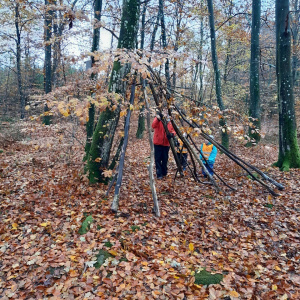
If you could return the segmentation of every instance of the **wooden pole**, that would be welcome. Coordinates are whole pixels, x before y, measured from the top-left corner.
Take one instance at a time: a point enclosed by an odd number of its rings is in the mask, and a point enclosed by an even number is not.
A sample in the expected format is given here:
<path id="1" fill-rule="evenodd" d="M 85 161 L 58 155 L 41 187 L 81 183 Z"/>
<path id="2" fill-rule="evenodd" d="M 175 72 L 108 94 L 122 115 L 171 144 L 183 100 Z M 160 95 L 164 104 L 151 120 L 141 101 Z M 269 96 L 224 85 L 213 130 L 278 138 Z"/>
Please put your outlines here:
<path id="1" fill-rule="evenodd" d="M 147 95 L 145 85 L 145 80 L 143 80 L 143 90 L 146 107 L 147 114 L 146 115 L 149 140 L 150 148 L 150 162 L 148 167 L 149 173 L 150 186 L 151 188 L 152 196 L 154 204 L 154 212 L 157 217 L 160 217 L 160 210 L 156 192 L 155 181 L 153 173 L 154 159 L 154 149 L 153 138 L 153 134 L 151 130 L 150 113 L 150 109 Z"/>
<path id="2" fill-rule="evenodd" d="M 125 158 L 126 148 L 127 148 L 129 132 L 130 124 L 131 111 L 130 106 L 127 111 L 127 114 L 125 123 L 124 136 L 124 140 L 121 154 L 120 159 L 118 173 L 117 182 L 116 182 L 114 198 L 111 207 L 112 212 L 117 212 L 119 204 L 119 200 L 120 190 L 122 182 L 123 171 Z M 135 92 L 136 82 L 136 78 L 134 78 L 134 81 L 131 88 L 130 103 L 131 106 L 134 102 Z"/>

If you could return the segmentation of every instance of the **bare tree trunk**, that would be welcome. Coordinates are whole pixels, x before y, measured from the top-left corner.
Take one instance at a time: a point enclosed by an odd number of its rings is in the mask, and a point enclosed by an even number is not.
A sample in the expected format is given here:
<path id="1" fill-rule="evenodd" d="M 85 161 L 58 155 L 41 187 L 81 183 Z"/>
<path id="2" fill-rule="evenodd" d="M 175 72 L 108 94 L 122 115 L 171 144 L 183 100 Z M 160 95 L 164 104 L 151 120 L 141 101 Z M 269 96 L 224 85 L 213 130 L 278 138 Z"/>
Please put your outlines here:
<path id="1" fill-rule="evenodd" d="M 144 100 L 142 96 L 140 102 L 143 102 L 143 103 L 140 108 L 139 116 L 138 121 L 138 126 L 136 134 L 136 138 L 141 139 L 143 138 L 143 134 L 145 129 L 145 124 L 144 107 Z M 147 5 L 147 3 L 144 3 L 143 8 L 142 14 L 141 31 L 141 42 L 140 49 L 142 50 L 144 49 L 145 31 L 145 20 Z"/>
<path id="2" fill-rule="evenodd" d="M 8 72 L 6 80 L 5 91 L 5 97 L 3 99 L 3 114 L 6 115 L 8 110 L 8 91 L 9 87 L 10 75 L 10 71 L 12 70 L 8 69 Z"/>
<path id="3" fill-rule="evenodd" d="M 53 13 L 53 33 L 54 37 L 53 50 L 53 56 L 52 73 L 52 77 L 53 85 L 54 89 L 55 89 L 58 83 L 58 76 L 57 71 L 60 59 L 60 39 L 58 27 L 59 27 L 59 21 L 57 8 Z M 57 4 L 57 0 L 53 0 L 53 4 L 55 5 Z"/>
<path id="4" fill-rule="evenodd" d="M 161 26 L 161 37 L 164 50 L 165 49 L 167 48 L 166 30 L 164 16 L 164 0 L 159 0 L 159 10 Z M 165 73 L 167 85 L 168 90 L 169 89 L 171 88 L 170 73 L 169 63 L 169 59 L 167 57 L 165 65 Z"/>
<path id="5" fill-rule="evenodd" d="M 51 92 L 52 88 L 52 76 L 51 67 L 52 49 L 51 45 L 52 29 L 52 25 L 53 13 L 50 7 L 51 2 L 50 4 L 49 0 L 45 0 L 45 18 L 44 27 L 45 25 L 44 32 L 45 51 L 44 74 L 44 89 L 46 94 Z M 44 109 L 45 114 L 44 117 L 43 122 L 45 125 L 49 125 L 51 121 L 50 115 L 48 113 L 49 109 L 46 103 Z"/>
<path id="6" fill-rule="evenodd" d="M 259 43 L 260 25 L 261 0 L 253 0 L 252 5 L 252 19 L 251 42 L 251 49 L 250 72 L 250 100 L 249 115 L 252 119 L 254 126 L 250 126 L 249 131 L 249 136 L 255 140 L 255 145 L 260 139 L 260 133 L 255 130 L 260 130 L 260 96 L 259 73 L 260 49 Z M 249 144 L 252 144 L 251 140 Z"/>
<path id="7" fill-rule="evenodd" d="M 156 34 L 158 29 L 158 27 L 160 16 L 160 11 L 158 11 L 156 22 L 154 26 L 151 38 L 150 48 L 150 52 L 152 52 L 154 48 Z"/>
<path id="8" fill-rule="evenodd" d="M 232 40 L 231 36 L 230 35 L 227 42 L 226 53 L 226 57 L 224 67 L 224 72 L 223 76 L 224 84 L 226 83 L 227 79 L 228 67 L 230 59 L 231 46 Z M 229 18 L 232 16 L 232 11 L 233 5 L 232 0 L 230 0 L 228 12 L 226 14 L 228 18 Z M 232 24 L 231 19 L 228 20 L 228 25 L 231 26 Z M 251 2 L 254 3 L 255 0 Z"/>
<path id="9" fill-rule="evenodd" d="M 298 0 L 294 0 L 294 20 L 292 28 L 293 36 L 292 34 L 293 46 L 292 65 L 293 83 L 294 87 L 296 85 L 298 78 L 299 73 L 298 70 L 297 71 L 299 61 L 298 56 L 298 50 L 297 50 L 299 46 L 299 7 Z"/>
<path id="10" fill-rule="evenodd" d="M 198 98 L 199 103 L 202 103 L 204 98 L 203 83 L 203 75 L 205 66 L 206 65 L 202 63 L 203 49 L 204 35 L 204 31 L 203 16 L 201 16 L 200 27 L 200 42 L 199 49 L 198 58 L 200 61 L 198 65 L 199 71 L 199 81 L 200 85 L 199 89 Z M 203 0 L 201 0 L 201 9 L 203 6 Z"/>
<path id="11" fill-rule="evenodd" d="M 300 168 L 300 155 L 297 137 L 297 131 L 293 90 L 293 82 L 291 64 L 291 35 L 289 21 L 289 0 L 276 0 L 276 66 L 277 76 L 278 96 L 279 118 L 279 153 L 278 160 L 275 165 L 285 172 L 290 168 Z"/>
<path id="12" fill-rule="evenodd" d="M 25 100 L 22 83 L 21 62 L 21 33 L 19 21 L 20 21 L 20 5 L 17 1 L 15 8 L 15 25 L 17 38 L 16 41 L 16 51 L 17 71 L 18 91 L 19 95 L 20 107 L 20 116 L 22 120 L 25 116 Z"/>
<path id="13" fill-rule="evenodd" d="M 222 111 L 226 108 L 225 107 L 223 103 L 221 91 L 221 86 L 220 73 L 218 65 L 218 60 L 216 48 L 216 39 L 215 34 L 214 17 L 213 4 L 212 0 L 207 0 L 209 16 L 210 29 L 211 39 L 211 44 L 212 60 L 214 69 L 215 77 L 216 96 L 218 105 L 221 111 Z M 226 122 L 224 118 L 220 119 L 220 121 L 222 128 L 221 134 L 222 138 L 222 145 L 226 148 L 230 147 L 229 146 L 229 138 L 227 130 Z"/>
<path id="14" fill-rule="evenodd" d="M 175 40 L 174 51 L 177 52 L 179 48 L 179 41 L 181 29 L 182 14 L 183 6 L 182 0 L 177 0 L 176 3 L 176 27 Z M 173 86 L 174 92 L 176 89 L 176 75 L 177 63 L 176 59 L 174 59 L 173 72 L 172 76 L 173 82 Z"/>
<path id="15" fill-rule="evenodd" d="M 92 103 L 90 103 L 89 112 L 88 111 L 89 117 L 89 118 L 86 124 L 86 134 L 87 132 L 85 151 L 86 152 L 85 159 L 88 157 L 88 154 L 90 150 L 92 139 L 94 129 L 95 115 L 95 105 Z M 99 50 L 100 34 L 100 27 L 94 25 L 93 34 L 92 49 L 92 53 L 93 53 Z M 95 0 L 94 3 L 94 22 L 98 22 L 101 20 L 102 6 L 102 0 Z M 91 79 L 93 80 L 97 80 L 97 76 L 96 72 L 91 74 Z M 95 62 L 95 60 L 94 55 L 91 55 L 92 67 L 94 66 Z M 93 95 L 95 91 L 91 91 L 92 96 Z"/>

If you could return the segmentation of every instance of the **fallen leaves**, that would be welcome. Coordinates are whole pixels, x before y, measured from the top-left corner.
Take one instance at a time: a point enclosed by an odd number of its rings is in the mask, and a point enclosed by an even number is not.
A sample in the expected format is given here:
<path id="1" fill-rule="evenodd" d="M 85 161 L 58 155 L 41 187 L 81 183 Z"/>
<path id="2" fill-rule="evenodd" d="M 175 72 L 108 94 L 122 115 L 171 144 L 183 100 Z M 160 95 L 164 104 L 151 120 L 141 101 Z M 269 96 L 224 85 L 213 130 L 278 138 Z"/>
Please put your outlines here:
<path id="1" fill-rule="evenodd" d="M 14 230 L 18 229 L 18 224 L 16 223 L 12 223 L 12 229 Z"/>
<path id="2" fill-rule="evenodd" d="M 174 164 L 170 158 L 170 176 L 157 184 L 163 218 L 158 219 L 152 215 L 152 199 L 148 181 L 148 171 L 143 159 L 149 156 L 147 140 L 137 142 L 132 136 L 129 146 L 130 161 L 126 164 L 120 202 L 121 214 L 112 216 L 109 208 L 112 195 L 104 196 L 107 186 L 91 186 L 81 179 L 83 148 L 72 145 L 75 154 L 67 159 L 65 146 L 69 137 L 62 134 L 61 128 L 55 126 L 31 131 L 32 145 L 11 145 L 13 154 L 1 153 L 1 170 L 0 193 L 3 198 L 1 202 L 0 243 L 1 264 L 0 269 L 0 295 L 18 299 L 66 298 L 93 299 L 141 299 L 146 297 L 152 299 L 247 299 L 258 297 L 262 299 L 299 299 L 300 288 L 299 265 L 299 215 L 296 198 L 292 196 L 300 176 L 298 169 L 284 174 L 287 188 L 279 199 L 274 199 L 254 186 L 252 181 L 233 177 L 231 164 L 222 157 L 218 157 L 216 170 L 232 184 L 240 184 L 237 192 L 218 196 L 210 186 L 198 186 L 187 177 L 173 181 Z M 194 276 L 204 270 L 211 275 L 221 275 L 223 280 L 208 286 L 196 283 Z M 82 236 L 77 233 L 86 219 L 85 230 Z M 278 177 L 283 174 L 270 167 L 270 172 Z M 83 129 L 77 138 L 85 141 Z M 248 152 L 247 159 L 251 160 L 255 154 Z M 259 150 L 254 156 L 258 162 Z M 108 172 L 108 178 L 114 173 Z M 97 261 L 100 267 L 96 269 Z"/>

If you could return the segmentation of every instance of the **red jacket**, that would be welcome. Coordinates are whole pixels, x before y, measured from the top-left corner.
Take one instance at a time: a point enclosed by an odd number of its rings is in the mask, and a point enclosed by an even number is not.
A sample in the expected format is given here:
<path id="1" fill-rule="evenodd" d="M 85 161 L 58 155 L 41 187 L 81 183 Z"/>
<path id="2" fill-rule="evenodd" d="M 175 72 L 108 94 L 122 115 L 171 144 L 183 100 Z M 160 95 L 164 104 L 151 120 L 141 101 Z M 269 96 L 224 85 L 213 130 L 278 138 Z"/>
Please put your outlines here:
<path id="1" fill-rule="evenodd" d="M 152 124 L 152 128 L 154 129 L 154 133 L 153 142 L 155 145 L 170 146 L 169 142 L 167 138 L 166 133 L 163 126 L 162 122 L 155 117 Z M 168 122 L 167 126 L 170 133 L 175 135 L 175 131 L 171 123 L 172 122 Z"/>

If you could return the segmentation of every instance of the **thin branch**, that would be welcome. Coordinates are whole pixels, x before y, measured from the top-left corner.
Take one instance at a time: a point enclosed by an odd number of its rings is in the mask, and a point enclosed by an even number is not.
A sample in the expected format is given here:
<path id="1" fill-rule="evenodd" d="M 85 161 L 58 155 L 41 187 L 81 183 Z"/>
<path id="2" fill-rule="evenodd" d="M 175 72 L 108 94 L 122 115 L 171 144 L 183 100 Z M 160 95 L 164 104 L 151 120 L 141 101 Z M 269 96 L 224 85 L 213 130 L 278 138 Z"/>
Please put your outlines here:
<path id="1" fill-rule="evenodd" d="M 102 28 L 109 32 L 117 39 L 119 39 L 119 37 L 113 32 L 114 31 L 108 28 L 103 26 L 102 26 L 100 27 Z"/>

